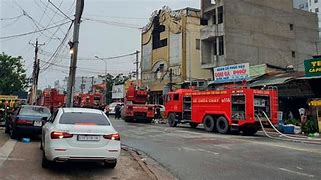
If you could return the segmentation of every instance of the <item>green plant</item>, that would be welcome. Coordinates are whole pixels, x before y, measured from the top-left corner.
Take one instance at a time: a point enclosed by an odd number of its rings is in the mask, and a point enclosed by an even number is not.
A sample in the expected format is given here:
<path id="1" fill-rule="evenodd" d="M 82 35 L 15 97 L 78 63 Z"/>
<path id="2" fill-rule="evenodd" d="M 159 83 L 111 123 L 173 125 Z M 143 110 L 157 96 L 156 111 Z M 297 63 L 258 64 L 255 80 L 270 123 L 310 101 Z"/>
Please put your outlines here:
<path id="1" fill-rule="evenodd" d="M 303 125 L 302 126 L 302 131 L 305 133 L 312 133 L 317 132 L 317 125 L 315 120 L 313 119 L 308 119 L 306 123 Z"/>
<path id="2" fill-rule="evenodd" d="M 285 124 L 292 124 L 296 126 L 299 126 L 300 125 L 300 121 L 297 119 L 288 119 L 284 121 L 287 123 Z"/>

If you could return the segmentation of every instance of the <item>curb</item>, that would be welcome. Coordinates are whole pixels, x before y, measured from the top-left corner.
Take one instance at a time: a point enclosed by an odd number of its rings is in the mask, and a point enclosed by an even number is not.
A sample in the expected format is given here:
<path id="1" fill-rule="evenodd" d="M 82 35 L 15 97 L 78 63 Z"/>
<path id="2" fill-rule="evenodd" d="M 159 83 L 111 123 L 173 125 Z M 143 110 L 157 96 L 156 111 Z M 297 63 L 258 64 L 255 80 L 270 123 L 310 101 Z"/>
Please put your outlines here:
<path id="1" fill-rule="evenodd" d="M 157 176 L 155 174 L 147 165 L 140 157 L 138 152 L 134 150 L 127 147 L 121 147 L 121 149 L 130 153 L 130 154 L 138 163 L 146 173 L 152 180 L 158 180 Z"/>

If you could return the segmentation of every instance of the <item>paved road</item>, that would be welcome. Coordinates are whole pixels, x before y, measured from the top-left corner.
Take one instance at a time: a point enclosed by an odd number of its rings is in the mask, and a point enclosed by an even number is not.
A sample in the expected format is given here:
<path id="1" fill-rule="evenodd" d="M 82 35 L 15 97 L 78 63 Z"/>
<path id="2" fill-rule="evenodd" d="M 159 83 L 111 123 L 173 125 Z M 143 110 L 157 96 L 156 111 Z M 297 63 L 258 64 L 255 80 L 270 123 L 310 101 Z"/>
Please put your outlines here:
<path id="1" fill-rule="evenodd" d="M 61 180 L 74 179 L 76 180 L 81 179 L 101 179 L 105 180 L 111 179 L 146 180 L 150 179 L 138 164 L 128 152 L 122 151 L 119 161 L 115 169 L 107 169 L 103 168 L 102 164 L 96 163 L 55 163 L 56 166 L 49 169 L 43 169 L 41 166 L 41 151 L 39 148 L 39 139 L 33 139 L 31 143 L 25 144 L 19 141 L 9 139 L 2 129 L 0 132 L 0 180 L 46 180 L 57 179 Z"/>
<path id="2" fill-rule="evenodd" d="M 222 135 L 206 132 L 202 129 L 195 129 L 183 127 L 175 128 L 170 128 L 164 125 L 141 124 L 135 123 L 127 123 L 121 120 L 112 120 L 115 127 L 121 134 L 122 143 L 142 151 L 160 163 L 178 178 L 186 180 L 207 179 L 242 179 L 246 180 L 253 179 L 287 179 L 291 180 L 314 179 L 321 179 L 321 145 L 314 145 L 271 140 L 265 137 L 257 136 L 248 137 L 239 135 Z"/>

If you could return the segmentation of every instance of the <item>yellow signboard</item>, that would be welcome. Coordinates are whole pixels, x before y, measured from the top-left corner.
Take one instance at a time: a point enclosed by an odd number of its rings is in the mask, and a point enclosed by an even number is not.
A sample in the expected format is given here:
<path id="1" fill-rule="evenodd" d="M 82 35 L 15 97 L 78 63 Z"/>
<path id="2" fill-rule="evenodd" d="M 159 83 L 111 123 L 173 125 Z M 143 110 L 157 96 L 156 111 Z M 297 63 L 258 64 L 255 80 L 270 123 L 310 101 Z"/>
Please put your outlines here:
<path id="1" fill-rule="evenodd" d="M 316 106 L 321 106 L 321 99 L 317 100 L 313 100 L 309 102 L 309 106 L 318 107 Z"/>
<path id="2" fill-rule="evenodd" d="M 11 101 L 18 100 L 18 96 L 3 95 L 0 95 L 0 101 Z"/>

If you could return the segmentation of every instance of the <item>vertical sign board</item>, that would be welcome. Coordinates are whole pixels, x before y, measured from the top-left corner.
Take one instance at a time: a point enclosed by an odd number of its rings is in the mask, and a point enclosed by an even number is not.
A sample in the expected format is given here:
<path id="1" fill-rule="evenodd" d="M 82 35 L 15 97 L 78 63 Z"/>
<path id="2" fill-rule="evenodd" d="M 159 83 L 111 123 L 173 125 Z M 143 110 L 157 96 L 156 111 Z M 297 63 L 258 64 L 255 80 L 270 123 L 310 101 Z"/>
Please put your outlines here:
<path id="1" fill-rule="evenodd" d="M 321 76 L 321 58 L 316 58 L 314 59 L 309 59 L 304 61 L 305 72 L 305 76 L 308 77 L 317 76 Z"/>
<path id="2" fill-rule="evenodd" d="M 214 68 L 214 82 L 217 83 L 236 82 L 246 80 L 248 80 L 250 77 L 249 63 L 245 63 L 241 64 L 238 64 L 226 66 L 218 67 Z"/>
<path id="3" fill-rule="evenodd" d="M 112 89 L 112 99 L 120 99 L 124 98 L 124 86 L 123 84 L 121 85 L 114 85 Z"/>

